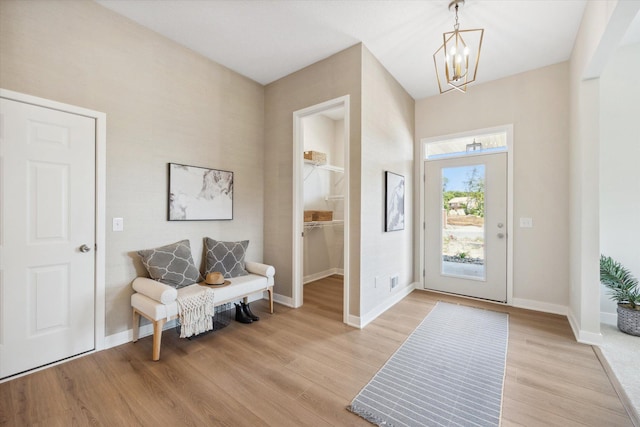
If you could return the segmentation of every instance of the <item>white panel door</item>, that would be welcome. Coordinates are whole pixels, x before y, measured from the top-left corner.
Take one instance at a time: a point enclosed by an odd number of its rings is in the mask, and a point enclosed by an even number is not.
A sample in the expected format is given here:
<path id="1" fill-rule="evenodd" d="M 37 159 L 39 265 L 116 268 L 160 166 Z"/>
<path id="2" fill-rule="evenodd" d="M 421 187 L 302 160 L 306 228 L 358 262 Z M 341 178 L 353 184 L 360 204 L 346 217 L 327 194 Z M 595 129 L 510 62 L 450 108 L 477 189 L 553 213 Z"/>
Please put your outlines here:
<path id="1" fill-rule="evenodd" d="M 6 99 L 0 99 L 0 295 L 0 378 L 4 378 L 94 349 L 95 257 L 95 119 Z"/>
<path id="2" fill-rule="evenodd" d="M 507 300 L 507 153 L 466 156 L 425 162 L 425 288 L 445 292 L 503 302 Z"/>

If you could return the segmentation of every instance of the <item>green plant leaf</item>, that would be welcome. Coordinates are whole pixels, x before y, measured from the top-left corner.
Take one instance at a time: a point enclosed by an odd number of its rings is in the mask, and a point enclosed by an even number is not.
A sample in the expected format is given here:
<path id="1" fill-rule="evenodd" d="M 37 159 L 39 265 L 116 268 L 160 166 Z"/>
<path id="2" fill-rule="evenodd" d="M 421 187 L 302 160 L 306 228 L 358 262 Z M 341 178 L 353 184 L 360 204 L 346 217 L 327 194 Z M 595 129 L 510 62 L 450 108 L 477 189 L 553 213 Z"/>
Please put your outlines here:
<path id="1" fill-rule="evenodd" d="M 600 260 L 600 282 L 608 288 L 608 293 L 612 299 L 619 303 L 629 303 L 634 310 L 640 303 L 640 290 L 637 289 L 638 285 L 638 279 L 633 276 L 630 271 L 623 266 L 618 262 L 607 256 L 601 255 Z"/>

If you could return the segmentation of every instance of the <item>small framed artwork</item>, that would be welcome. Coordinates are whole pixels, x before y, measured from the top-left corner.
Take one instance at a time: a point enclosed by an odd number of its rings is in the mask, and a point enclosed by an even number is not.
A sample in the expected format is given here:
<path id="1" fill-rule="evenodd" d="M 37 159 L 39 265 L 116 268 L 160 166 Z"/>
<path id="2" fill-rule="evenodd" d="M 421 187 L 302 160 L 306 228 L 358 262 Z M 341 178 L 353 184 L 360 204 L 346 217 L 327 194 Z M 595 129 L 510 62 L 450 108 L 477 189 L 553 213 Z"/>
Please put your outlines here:
<path id="1" fill-rule="evenodd" d="M 233 220 L 233 172 L 179 164 L 169 163 L 168 217 L 168 221 L 213 220 Z"/>
<path id="2" fill-rule="evenodd" d="M 385 170 L 385 232 L 403 230 L 405 222 L 405 211 L 404 207 L 405 191 L 405 177 Z"/>

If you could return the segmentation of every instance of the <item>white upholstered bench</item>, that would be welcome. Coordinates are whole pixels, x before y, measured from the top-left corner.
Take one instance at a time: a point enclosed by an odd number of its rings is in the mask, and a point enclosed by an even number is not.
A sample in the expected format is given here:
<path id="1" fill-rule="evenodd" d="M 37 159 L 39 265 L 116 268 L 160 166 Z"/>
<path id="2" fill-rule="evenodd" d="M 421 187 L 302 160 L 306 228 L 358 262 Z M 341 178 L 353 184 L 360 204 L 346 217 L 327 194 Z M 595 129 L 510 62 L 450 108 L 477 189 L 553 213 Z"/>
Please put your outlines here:
<path id="1" fill-rule="evenodd" d="M 188 295 L 200 291 L 203 287 L 199 284 L 194 284 L 178 289 L 149 278 L 139 277 L 133 281 L 133 288 L 135 292 L 131 297 L 131 303 L 133 311 L 133 342 L 138 341 L 140 316 L 145 317 L 153 323 L 153 361 L 159 361 L 162 333 L 165 323 L 178 317 L 178 308 L 176 300 L 178 295 Z M 246 303 L 250 294 L 267 291 L 269 298 L 270 313 L 273 313 L 273 290 L 275 270 L 273 266 L 248 261 L 244 264 L 246 270 L 250 274 L 227 279 L 232 283 L 225 286 L 213 289 L 215 306 L 241 299 Z"/>

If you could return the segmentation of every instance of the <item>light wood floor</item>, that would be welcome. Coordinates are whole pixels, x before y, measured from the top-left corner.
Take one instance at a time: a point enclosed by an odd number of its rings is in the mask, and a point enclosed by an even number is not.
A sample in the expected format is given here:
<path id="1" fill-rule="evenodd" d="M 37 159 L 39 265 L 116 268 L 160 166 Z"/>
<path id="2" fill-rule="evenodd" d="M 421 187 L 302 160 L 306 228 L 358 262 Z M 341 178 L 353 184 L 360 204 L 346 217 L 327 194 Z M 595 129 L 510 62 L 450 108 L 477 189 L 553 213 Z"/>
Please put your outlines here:
<path id="1" fill-rule="evenodd" d="M 575 343 L 566 318 L 420 291 L 415 291 L 361 331 L 341 324 L 342 282 L 336 278 L 328 278 L 305 286 L 305 306 L 296 310 L 276 305 L 274 315 L 268 315 L 265 301 L 253 302 L 252 309 L 262 320 L 249 325 L 233 322 L 224 329 L 190 340 L 179 339 L 174 329 L 164 332 L 160 362 L 151 362 L 151 337 L 74 360 L 0 385 L 0 424 L 14 426 L 163 426 L 178 425 L 201 426 L 366 426 L 371 425 L 344 409 L 359 391 L 394 352 L 439 300 L 484 307 L 511 313 L 502 420 L 502 426 L 631 426 L 630 421 L 591 347 Z"/>

